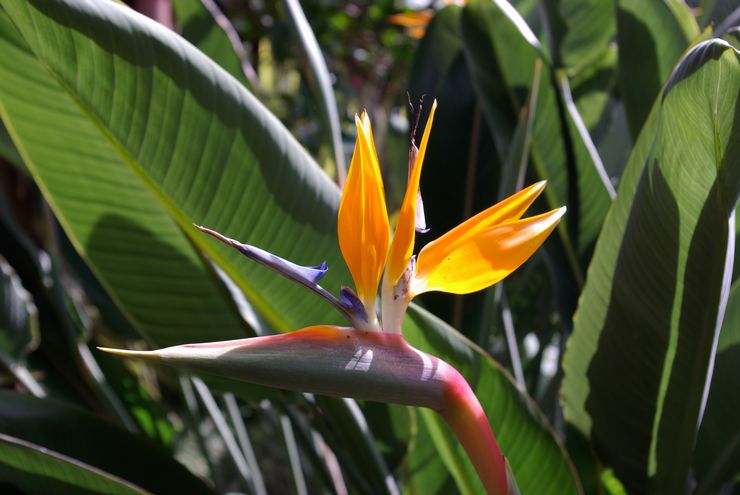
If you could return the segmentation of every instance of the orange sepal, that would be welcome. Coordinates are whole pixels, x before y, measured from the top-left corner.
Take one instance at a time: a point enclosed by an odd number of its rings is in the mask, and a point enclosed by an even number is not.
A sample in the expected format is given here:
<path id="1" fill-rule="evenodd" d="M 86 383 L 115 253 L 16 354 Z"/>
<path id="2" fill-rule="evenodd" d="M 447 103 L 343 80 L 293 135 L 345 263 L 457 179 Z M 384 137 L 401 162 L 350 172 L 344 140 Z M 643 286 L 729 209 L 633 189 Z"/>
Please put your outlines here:
<path id="1" fill-rule="evenodd" d="M 544 241 L 558 223 L 566 209 L 564 207 L 540 215 L 523 219 L 515 219 L 483 228 L 473 227 L 464 234 L 458 237 L 446 235 L 422 249 L 417 260 L 415 277 L 411 284 L 411 293 L 415 295 L 430 291 L 440 291 L 458 294 L 464 294 L 481 290 L 494 284 L 506 277 L 528 259 Z"/>
<path id="2" fill-rule="evenodd" d="M 364 111 L 361 118 L 356 116 L 358 135 L 347 178 L 342 195 L 338 215 L 338 236 L 341 251 L 353 278 L 358 296 L 364 303 L 369 314 L 375 314 L 374 305 L 378 286 L 387 257 L 389 240 L 389 224 L 385 201 L 384 190 L 377 155 L 373 140 L 371 124 L 367 115 Z"/>
<path id="3" fill-rule="evenodd" d="M 392 286 L 396 284 L 407 267 L 413 252 L 415 238 L 417 198 L 421 173 L 425 154 L 437 105 L 436 99 L 432 106 L 425 128 L 418 154 L 410 174 L 406 191 L 400 211 L 397 225 L 390 251 L 386 276 L 387 283 Z"/>

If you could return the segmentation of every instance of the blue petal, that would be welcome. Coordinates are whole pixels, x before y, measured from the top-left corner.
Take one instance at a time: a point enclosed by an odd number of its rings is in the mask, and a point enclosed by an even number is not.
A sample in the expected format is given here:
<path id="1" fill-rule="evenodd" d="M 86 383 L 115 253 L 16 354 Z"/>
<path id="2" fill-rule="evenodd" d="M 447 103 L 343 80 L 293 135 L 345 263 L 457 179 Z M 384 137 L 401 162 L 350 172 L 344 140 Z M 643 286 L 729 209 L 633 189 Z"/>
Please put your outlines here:
<path id="1" fill-rule="evenodd" d="M 341 302 L 349 311 L 358 316 L 367 323 L 368 320 L 364 305 L 355 293 L 349 287 L 343 286 L 340 291 L 340 298 Z"/>
<path id="2" fill-rule="evenodd" d="M 301 266 L 259 248 L 237 241 L 205 227 L 193 224 L 197 229 L 214 237 L 224 243 L 238 250 L 247 257 L 312 290 L 330 303 L 344 315 L 353 326 L 357 326 L 367 322 L 367 317 L 362 304 L 348 288 L 349 295 L 342 289 L 342 302 L 317 283 L 328 272 L 326 261 L 317 266 Z"/>
<path id="3" fill-rule="evenodd" d="M 271 253 L 256 247 L 234 241 L 233 246 L 248 257 L 262 263 L 288 277 L 294 279 L 301 279 L 309 282 L 315 284 L 329 271 L 326 262 L 322 262 L 319 266 L 302 266 L 289 261 Z"/>

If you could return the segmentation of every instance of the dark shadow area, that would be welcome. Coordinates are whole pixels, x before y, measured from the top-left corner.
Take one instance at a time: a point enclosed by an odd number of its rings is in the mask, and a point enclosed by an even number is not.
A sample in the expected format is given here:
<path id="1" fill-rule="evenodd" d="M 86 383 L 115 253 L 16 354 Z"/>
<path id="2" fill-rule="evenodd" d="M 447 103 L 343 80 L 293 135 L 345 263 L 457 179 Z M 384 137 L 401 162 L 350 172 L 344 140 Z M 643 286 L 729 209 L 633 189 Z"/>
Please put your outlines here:
<path id="1" fill-rule="evenodd" d="M 737 472 L 737 468 L 740 464 L 740 419 L 737 414 L 740 409 L 740 394 L 736 393 L 738 364 L 740 360 L 740 341 L 718 352 L 713 375 L 710 393 L 698 438 L 696 452 L 694 463 L 698 480 L 703 481 L 712 474 L 715 486 L 731 481 Z M 727 433 L 733 431 L 734 435 L 728 437 Z M 723 446 L 720 450 L 716 450 L 716 446 Z"/>
<path id="2" fill-rule="evenodd" d="M 727 246 L 729 213 L 723 203 L 719 182 L 715 181 L 700 214 L 689 249 L 683 281 L 683 291 L 678 329 L 677 347 L 660 420 L 657 448 L 658 471 L 660 475 L 655 481 L 656 493 L 676 493 L 682 491 L 687 483 L 683 476 L 690 469 L 691 455 L 696 436 L 696 427 L 714 341 L 721 296 Z"/>
<path id="3" fill-rule="evenodd" d="M 142 436 L 136 435 L 76 407 L 51 399 L 40 399 L 20 394 L 2 391 L 0 395 L 0 432 L 69 456 L 135 484 L 155 494 L 211 493 L 205 484 L 172 458 L 172 454 L 161 446 Z M 25 473 L 18 481 L 30 483 L 49 483 L 46 487 L 49 491 L 42 490 L 38 493 L 79 493 L 75 491 L 61 492 L 53 491 L 65 487 L 62 481 L 58 487 L 54 484 L 57 480 L 46 476 L 28 479 Z"/>
<path id="4" fill-rule="evenodd" d="M 204 8 L 198 15 L 194 15 L 189 18 L 187 22 L 182 24 L 181 29 L 182 35 L 192 43 L 197 45 L 206 38 L 214 25 L 214 19 Z"/>
<path id="5" fill-rule="evenodd" d="M 426 102 L 428 106 L 435 97 L 439 104 L 425 159 L 424 170 L 421 180 L 421 190 L 425 201 L 424 206 L 429 233 L 416 235 L 416 254 L 426 244 L 438 238 L 470 217 L 495 203 L 500 172 L 491 133 L 480 109 L 476 110 L 476 96 L 468 72 L 468 67 L 461 51 L 455 58 L 450 68 L 439 80 L 419 81 L 414 84 L 420 92 L 425 84 L 437 90 L 427 92 Z M 436 314 L 453 325 L 455 319 L 462 317 L 459 321 L 469 321 L 481 307 L 483 292 L 465 296 L 461 308 L 455 309 L 457 296 L 441 293 L 427 293 L 419 299 Z M 474 153 L 473 178 L 469 208 L 466 213 L 466 195 L 471 153 Z M 476 131 L 478 139 L 475 148 L 470 147 Z M 460 155 L 459 150 L 466 150 L 465 155 Z"/>
<path id="6" fill-rule="evenodd" d="M 660 90 L 662 81 L 659 72 L 658 58 L 655 45 L 650 28 L 638 17 L 631 12 L 617 7 L 617 27 L 620 55 L 618 61 L 618 74 L 622 97 L 624 99 L 631 136 L 635 141 Z"/>

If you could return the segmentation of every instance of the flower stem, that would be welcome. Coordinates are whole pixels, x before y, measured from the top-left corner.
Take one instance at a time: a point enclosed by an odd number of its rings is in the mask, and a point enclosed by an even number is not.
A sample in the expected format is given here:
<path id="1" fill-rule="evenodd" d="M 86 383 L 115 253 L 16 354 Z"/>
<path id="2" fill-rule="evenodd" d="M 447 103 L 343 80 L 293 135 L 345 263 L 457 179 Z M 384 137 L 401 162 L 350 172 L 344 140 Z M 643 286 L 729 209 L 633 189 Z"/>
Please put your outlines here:
<path id="1" fill-rule="evenodd" d="M 449 380 L 445 407 L 437 411 L 448 424 L 466 451 L 489 495 L 504 495 L 508 493 L 508 480 L 505 459 L 499 447 L 482 406 L 468 384 L 462 376 L 456 373 L 457 377 Z"/>

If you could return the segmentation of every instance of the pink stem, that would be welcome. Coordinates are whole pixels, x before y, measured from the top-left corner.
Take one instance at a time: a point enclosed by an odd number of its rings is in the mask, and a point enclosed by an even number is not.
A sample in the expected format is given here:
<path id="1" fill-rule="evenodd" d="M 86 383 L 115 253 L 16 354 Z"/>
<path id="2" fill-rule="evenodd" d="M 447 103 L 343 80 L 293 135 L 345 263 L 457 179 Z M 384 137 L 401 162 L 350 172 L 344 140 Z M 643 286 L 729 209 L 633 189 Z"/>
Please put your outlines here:
<path id="1" fill-rule="evenodd" d="M 457 371 L 451 368 L 454 372 L 447 380 L 447 393 L 445 398 L 446 406 L 438 412 L 451 428 L 466 451 L 474 466 L 489 495 L 504 495 L 508 493 L 508 479 L 505 459 L 499 447 L 482 406 L 466 381 Z"/>

